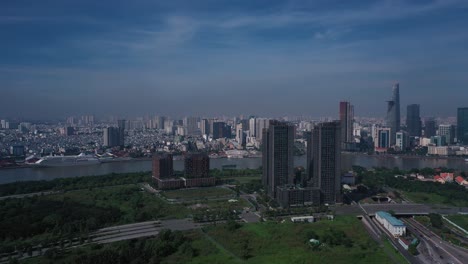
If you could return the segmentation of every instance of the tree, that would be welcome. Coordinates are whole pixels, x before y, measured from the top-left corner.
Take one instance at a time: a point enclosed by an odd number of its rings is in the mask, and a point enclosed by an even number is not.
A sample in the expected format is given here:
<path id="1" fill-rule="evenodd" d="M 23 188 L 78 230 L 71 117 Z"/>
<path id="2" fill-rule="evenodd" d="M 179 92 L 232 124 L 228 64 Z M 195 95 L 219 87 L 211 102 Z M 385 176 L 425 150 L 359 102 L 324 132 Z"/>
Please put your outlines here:
<path id="1" fill-rule="evenodd" d="M 431 225 L 435 228 L 441 229 L 443 227 L 443 223 L 441 215 L 433 213 L 430 213 L 429 216 L 431 223 Z"/>
<path id="2" fill-rule="evenodd" d="M 408 248 L 408 252 L 413 255 L 417 255 L 418 253 L 416 246 L 417 245 L 411 244 Z"/>
<path id="3" fill-rule="evenodd" d="M 241 256 L 243 259 L 247 259 L 251 257 L 251 252 L 252 250 L 250 246 L 250 242 L 248 238 L 246 238 L 242 240 L 241 245 Z"/>

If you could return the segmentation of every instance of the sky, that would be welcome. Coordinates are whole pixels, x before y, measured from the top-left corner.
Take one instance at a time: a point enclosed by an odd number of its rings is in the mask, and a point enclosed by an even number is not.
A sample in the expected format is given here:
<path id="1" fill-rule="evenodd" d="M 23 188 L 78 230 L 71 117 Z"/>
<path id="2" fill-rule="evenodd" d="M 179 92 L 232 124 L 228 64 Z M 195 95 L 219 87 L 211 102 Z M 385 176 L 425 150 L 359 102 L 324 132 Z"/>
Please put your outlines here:
<path id="1" fill-rule="evenodd" d="M 406 0 L 348 1 L 320 0 L 314 1 L 238 0 L 157 1 L 151 0 L 122 1 L 118 0 L 40 0 L 1 0 L 0 5 L 0 117 L 39 118 L 59 118 L 72 115 L 93 114 L 100 116 L 114 115 L 127 117 L 158 114 L 181 116 L 189 115 L 204 116 L 251 114 L 267 116 L 303 115 L 308 116 L 337 116 L 339 100 L 349 100 L 355 105 L 355 114 L 359 116 L 385 117 L 386 101 L 390 99 L 392 83 L 400 82 L 401 112 L 405 113 L 407 104 L 420 103 L 422 116 L 456 116 L 456 107 L 468 105 L 468 0 Z"/>

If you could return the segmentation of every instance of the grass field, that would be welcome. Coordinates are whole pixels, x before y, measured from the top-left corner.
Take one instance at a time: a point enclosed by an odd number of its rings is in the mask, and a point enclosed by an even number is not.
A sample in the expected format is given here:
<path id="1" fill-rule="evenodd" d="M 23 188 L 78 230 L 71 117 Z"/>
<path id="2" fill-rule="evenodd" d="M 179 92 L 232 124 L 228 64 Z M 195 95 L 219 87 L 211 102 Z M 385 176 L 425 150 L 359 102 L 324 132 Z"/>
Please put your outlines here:
<path id="1" fill-rule="evenodd" d="M 251 224 L 247 224 L 234 232 L 221 227 L 212 227 L 207 233 L 225 248 L 234 254 L 239 257 L 245 256 L 247 249 L 249 257 L 244 259 L 246 263 L 391 263 L 391 261 L 380 247 L 370 238 L 360 222 L 354 217 L 339 217 L 334 221 L 323 221 L 315 223 L 298 224 L 287 222 L 283 223 L 269 222 Z M 343 231 L 353 242 L 352 247 L 338 246 L 325 246 L 317 251 L 313 251 L 308 245 L 308 238 L 306 234 L 313 232 L 319 237 L 324 237 L 330 229 Z"/>
<path id="2" fill-rule="evenodd" d="M 457 200 L 449 199 L 445 197 L 433 193 L 411 192 L 401 192 L 405 198 L 415 203 L 419 203 L 437 205 L 447 205 L 461 207 L 467 207 L 468 205 L 468 199 L 462 200 Z"/>
<path id="3" fill-rule="evenodd" d="M 453 222 L 467 231 L 468 231 L 468 215 L 450 215 L 452 216 L 447 216 L 448 219 Z"/>
<path id="4" fill-rule="evenodd" d="M 188 200 L 200 200 L 214 198 L 219 198 L 232 196 L 236 195 L 230 189 L 218 187 L 211 187 L 209 188 L 183 189 L 177 190 L 166 191 L 161 194 L 169 199 Z"/>

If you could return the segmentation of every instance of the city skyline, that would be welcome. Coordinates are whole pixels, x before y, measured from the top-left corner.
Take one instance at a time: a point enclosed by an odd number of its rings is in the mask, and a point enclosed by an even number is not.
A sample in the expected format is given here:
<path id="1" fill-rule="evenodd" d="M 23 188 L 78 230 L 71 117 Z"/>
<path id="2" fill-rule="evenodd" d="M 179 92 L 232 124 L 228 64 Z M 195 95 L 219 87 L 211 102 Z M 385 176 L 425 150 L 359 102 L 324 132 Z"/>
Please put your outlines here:
<path id="1" fill-rule="evenodd" d="M 0 113 L 6 117 L 45 118 L 63 118 L 70 115 L 92 113 L 97 115 L 140 116 L 149 113 L 184 116 L 205 116 L 220 112 L 230 115 L 253 113 L 263 116 L 298 115 L 330 116 L 336 114 L 335 104 L 342 100 L 354 102 L 356 116 L 385 116 L 385 101 L 392 83 L 398 81 L 401 85 L 401 106 L 420 103 L 423 116 L 456 116 L 456 107 L 464 107 L 464 100 L 468 95 L 468 78 L 465 74 L 468 36 L 464 33 L 468 20 L 465 15 L 468 4 L 460 0 L 445 1 L 361 1 L 357 3 L 344 3 L 289 1 L 241 1 L 234 5 L 220 1 L 205 1 L 195 4 L 177 1 L 166 3 L 143 2 L 138 5 L 103 1 L 96 5 L 86 0 L 71 6 L 57 0 L 25 5 L 19 1 L 1 3 L 0 24 L 5 40 L 0 45 L 0 83 L 2 90 L 0 101 Z M 439 89 L 445 90 L 436 97 L 432 96 Z M 450 101 L 453 109 L 444 106 Z"/>

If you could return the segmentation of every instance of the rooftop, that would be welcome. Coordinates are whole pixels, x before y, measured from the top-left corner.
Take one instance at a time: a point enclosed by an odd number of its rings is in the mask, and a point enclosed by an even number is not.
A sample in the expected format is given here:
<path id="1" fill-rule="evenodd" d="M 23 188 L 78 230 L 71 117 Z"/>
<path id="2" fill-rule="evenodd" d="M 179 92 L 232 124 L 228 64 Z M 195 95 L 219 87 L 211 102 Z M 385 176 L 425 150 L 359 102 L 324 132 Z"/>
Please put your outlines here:
<path id="1" fill-rule="evenodd" d="M 385 219 L 392 225 L 395 226 L 405 226 L 403 222 L 397 219 L 388 213 L 383 211 L 378 211 L 376 214 Z"/>

